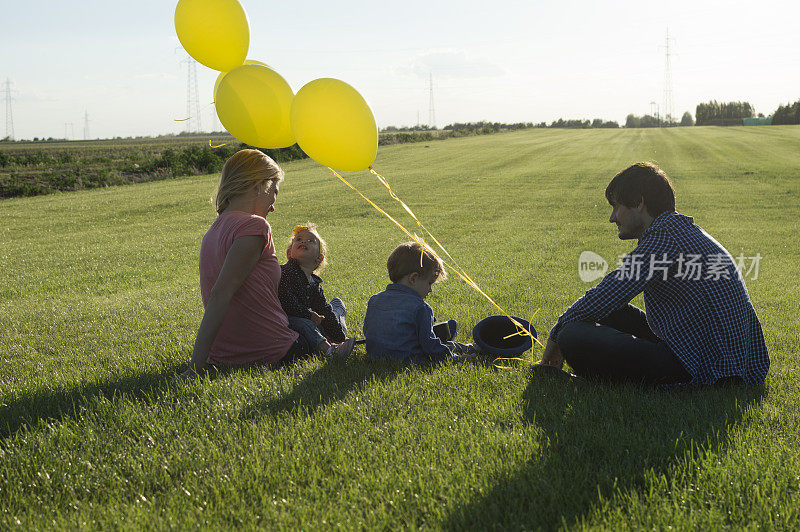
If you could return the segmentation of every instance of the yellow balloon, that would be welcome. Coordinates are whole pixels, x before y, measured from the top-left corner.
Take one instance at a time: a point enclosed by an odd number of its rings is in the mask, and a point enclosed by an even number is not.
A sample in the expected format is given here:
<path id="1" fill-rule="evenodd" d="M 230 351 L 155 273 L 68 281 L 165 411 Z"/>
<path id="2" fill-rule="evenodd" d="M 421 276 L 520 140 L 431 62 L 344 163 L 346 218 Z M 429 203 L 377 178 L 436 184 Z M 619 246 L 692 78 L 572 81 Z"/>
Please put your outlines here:
<path id="1" fill-rule="evenodd" d="M 225 72 L 243 64 L 249 48 L 249 28 L 246 13 L 238 0 L 179 0 L 175 10 L 175 29 L 182 46 L 195 60 L 212 69 Z"/>
<path id="2" fill-rule="evenodd" d="M 291 130 L 290 113 L 293 96 L 292 88 L 277 72 L 263 65 L 250 64 L 240 66 L 230 71 L 222 78 L 216 91 L 215 104 L 217 114 L 222 124 L 231 135 L 243 142 L 260 148 L 281 148 L 293 145 L 295 140 Z"/>
<path id="3" fill-rule="evenodd" d="M 312 158 L 321 164 L 338 170 L 351 171 L 359 171 L 370 167 L 376 157 L 378 134 L 373 114 L 363 97 L 351 86 L 340 80 L 328 78 L 322 78 L 310 82 L 300 89 L 294 99 L 291 109 L 291 124 L 293 133 L 300 147 Z"/>
<path id="4" fill-rule="evenodd" d="M 214 88 L 212 93 L 216 98 L 216 93 L 220 83 L 223 78 L 228 72 L 226 71 L 220 73 L 217 78 L 215 82 Z M 254 64 L 264 66 L 271 69 L 273 68 L 262 62 L 255 60 L 245 60 L 243 64 L 246 65 Z"/>

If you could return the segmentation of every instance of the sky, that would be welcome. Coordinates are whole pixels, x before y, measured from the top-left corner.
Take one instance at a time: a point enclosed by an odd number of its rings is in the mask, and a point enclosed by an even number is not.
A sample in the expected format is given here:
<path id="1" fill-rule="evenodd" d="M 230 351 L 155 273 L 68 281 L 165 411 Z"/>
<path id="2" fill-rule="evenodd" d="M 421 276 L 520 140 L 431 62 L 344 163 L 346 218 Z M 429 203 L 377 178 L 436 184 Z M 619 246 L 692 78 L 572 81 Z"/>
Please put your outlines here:
<path id="1" fill-rule="evenodd" d="M 800 99 L 800 3 L 793 1 L 617 1 L 407 0 L 396 2 L 338 0 L 281 2 L 240 0 L 248 15 L 251 37 L 248 58 L 263 61 L 279 72 L 295 91 L 318 77 L 335 77 L 352 85 L 367 99 L 379 126 L 429 124 L 430 79 L 432 75 L 436 126 L 468 121 L 537 122 L 574 118 L 613 120 L 623 124 L 627 114 L 650 114 L 653 100 L 663 106 L 666 34 L 669 30 L 674 108 L 677 117 L 706 101 L 749 101 L 757 111 L 769 115 L 780 105 Z M 83 139 L 86 113 L 89 119 L 89 139 L 178 133 L 188 125 L 174 120 L 187 118 L 187 65 L 173 26 L 175 0 L 75 0 L 0 0 L 0 81 L 10 80 L 15 139 L 47 137 Z M 211 100 L 217 72 L 197 64 L 202 130 L 221 130 Z M 0 136 L 5 136 L 6 110 L 1 106 Z"/>

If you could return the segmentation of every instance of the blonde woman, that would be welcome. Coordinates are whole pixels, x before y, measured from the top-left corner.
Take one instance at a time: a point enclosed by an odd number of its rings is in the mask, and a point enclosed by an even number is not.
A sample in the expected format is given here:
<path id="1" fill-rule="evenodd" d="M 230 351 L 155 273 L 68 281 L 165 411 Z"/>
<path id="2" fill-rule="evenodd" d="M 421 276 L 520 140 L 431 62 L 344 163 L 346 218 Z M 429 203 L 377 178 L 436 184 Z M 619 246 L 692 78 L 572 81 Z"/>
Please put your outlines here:
<path id="1" fill-rule="evenodd" d="M 284 173 L 271 158 L 256 150 L 241 150 L 232 156 L 223 167 L 215 203 L 218 216 L 202 239 L 199 264 L 201 292 L 205 310 L 197 335 L 190 363 L 183 376 L 189 377 L 204 369 L 208 364 L 237 366 L 248 365 L 274 365 L 288 362 L 313 352 L 308 342 L 288 327 L 288 319 L 281 306 L 278 296 L 281 268 L 276 256 L 270 225 L 265 218 L 273 209 Z"/>

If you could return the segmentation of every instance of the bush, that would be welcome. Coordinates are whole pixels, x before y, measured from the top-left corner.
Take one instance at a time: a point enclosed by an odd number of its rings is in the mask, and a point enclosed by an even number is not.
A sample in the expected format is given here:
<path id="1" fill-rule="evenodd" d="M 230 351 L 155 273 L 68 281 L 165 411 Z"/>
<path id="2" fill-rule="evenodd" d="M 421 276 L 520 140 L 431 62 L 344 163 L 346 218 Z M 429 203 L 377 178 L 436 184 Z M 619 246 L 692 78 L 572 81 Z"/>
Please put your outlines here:
<path id="1" fill-rule="evenodd" d="M 18 176 L 13 173 L 8 175 L 0 175 L 0 198 L 6 198 L 22 196 L 32 196 L 45 194 L 51 190 L 49 187 L 44 186 L 36 180 L 29 180 Z"/>
<path id="2" fill-rule="evenodd" d="M 772 125 L 800 124 L 800 99 L 792 104 L 788 104 L 785 106 L 780 105 L 773 115 Z"/>
<path id="3" fill-rule="evenodd" d="M 273 159 L 275 161 L 279 163 L 308 158 L 308 155 L 300 148 L 298 144 L 295 144 L 289 147 L 277 149 L 259 149 Z"/>

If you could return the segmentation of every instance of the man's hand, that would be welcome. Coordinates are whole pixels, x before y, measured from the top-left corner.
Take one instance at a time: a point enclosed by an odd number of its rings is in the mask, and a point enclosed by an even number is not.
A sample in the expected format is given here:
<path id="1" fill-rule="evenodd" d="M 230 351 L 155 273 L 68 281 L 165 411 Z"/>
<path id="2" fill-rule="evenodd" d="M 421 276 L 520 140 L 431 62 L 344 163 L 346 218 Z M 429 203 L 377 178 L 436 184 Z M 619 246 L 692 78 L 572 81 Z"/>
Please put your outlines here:
<path id="1" fill-rule="evenodd" d="M 323 316 L 318 314 L 312 310 L 313 311 L 310 311 L 311 315 L 311 319 L 314 323 L 316 326 L 320 326 L 324 318 Z"/>
<path id="2" fill-rule="evenodd" d="M 564 359 L 560 351 L 558 344 L 550 337 L 548 340 L 542 357 L 541 364 L 552 366 L 556 367 L 560 369 L 564 363 Z"/>

